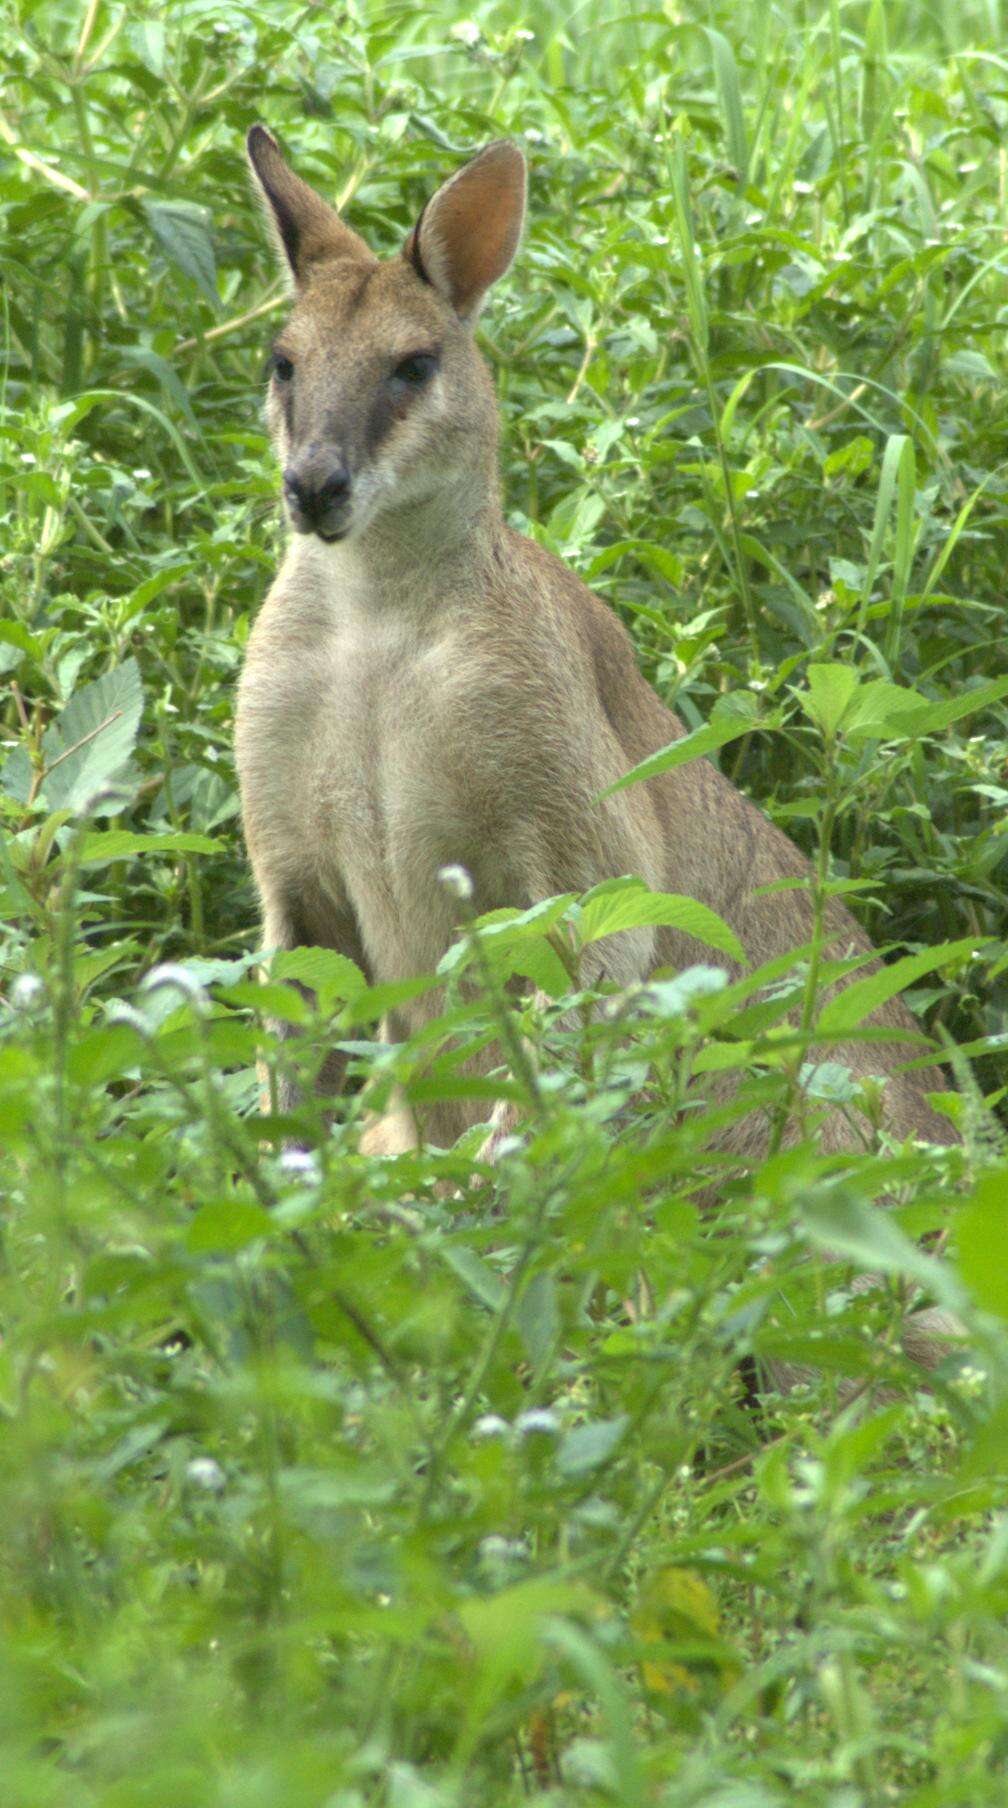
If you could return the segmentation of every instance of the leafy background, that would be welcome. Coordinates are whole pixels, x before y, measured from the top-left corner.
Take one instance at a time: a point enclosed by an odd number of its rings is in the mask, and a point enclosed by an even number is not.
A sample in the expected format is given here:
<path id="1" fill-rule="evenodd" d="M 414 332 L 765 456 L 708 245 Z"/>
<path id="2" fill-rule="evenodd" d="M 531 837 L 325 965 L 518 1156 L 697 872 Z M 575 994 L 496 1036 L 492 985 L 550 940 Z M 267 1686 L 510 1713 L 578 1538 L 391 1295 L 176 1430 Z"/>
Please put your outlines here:
<path id="1" fill-rule="evenodd" d="M 1005 1082 L 1007 693 L 1004 629 L 1007 62 L 1000 0 L 662 7 L 473 5 L 7 3 L 0 98 L 3 324 L 3 943 L 0 1139 L 4 1152 L 1 1776 L 11 1803 L 437 1808 L 514 1802 L 763 1805 L 1003 1802 L 1007 1761 L 1008 1173 L 996 1115 Z M 501 396 L 510 517 L 562 553 L 625 617 L 649 678 L 692 728 L 717 716 L 723 766 L 841 882 L 877 941 L 918 960 L 898 973 L 931 1033 L 955 1045 L 957 1151 L 891 1150 L 828 1059 L 811 1089 L 845 1099 L 866 1131 L 864 1153 L 824 1160 L 811 1135 L 749 1175 L 725 1173 L 717 1217 L 700 1220 L 694 1194 L 716 1163 L 708 1121 L 674 1121 L 688 1075 L 738 1062 L 772 1114 L 796 1107 L 800 1051 L 774 1035 L 802 968 L 775 1000 L 695 974 L 571 1031 L 507 1005 L 506 974 L 531 969 L 568 989 L 542 919 L 466 934 L 456 964 L 477 963 L 482 1001 L 453 1000 L 428 1045 L 385 1056 L 367 1038 L 383 1004 L 338 962 L 300 952 L 253 986 L 254 901 L 240 843 L 231 741 L 235 672 L 282 539 L 259 403 L 262 355 L 285 299 L 243 171 L 242 134 L 263 116 L 378 249 L 395 250 L 433 185 L 490 136 L 517 135 L 532 163 L 531 222 L 522 255 L 481 328 Z M 334 1024 L 373 1084 L 457 1089 L 455 1043 L 499 1026 L 531 1036 L 530 1133 L 488 1181 L 470 1146 L 382 1163 L 358 1154 L 359 1094 L 329 1138 L 306 1108 L 301 1161 L 252 1116 L 264 1007 L 308 1031 L 266 1057 L 309 1072 Z M 899 1353 L 898 1320 L 914 1287 L 960 1313 L 968 1343 L 926 1393 Z M 811 1365 L 799 1390 L 746 1405 L 745 1384 L 778 1360 Z M 595 934 L 635 907 L 614 893 L 592 905 Z M 576 941 L 589 919 L 571 902 L 556 907 Z"/>

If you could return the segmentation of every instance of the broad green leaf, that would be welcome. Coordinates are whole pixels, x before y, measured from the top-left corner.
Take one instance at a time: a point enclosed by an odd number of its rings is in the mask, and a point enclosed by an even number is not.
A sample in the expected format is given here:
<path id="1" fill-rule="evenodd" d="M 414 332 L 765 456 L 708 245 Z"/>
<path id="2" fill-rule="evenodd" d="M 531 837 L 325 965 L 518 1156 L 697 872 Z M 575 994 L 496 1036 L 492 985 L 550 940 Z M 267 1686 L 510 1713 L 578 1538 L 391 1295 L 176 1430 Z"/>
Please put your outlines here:
<path id="1" fill-rule="evenodd" d="M 641 927 L 673 927 L 743 963 L 744 951 L 733 931 L 717 914 L 698 901 L 678 895 L 651 891 L 641 880 L 630 876 L 604 883 L 584 896 L 577 915 L 577 931 L 582 947 L 620 931 Z"/>
<path id="2" fill-rule="evenodd" d="M 515 1323 L 523 1342 L 528 1360 L 534 1366 L 545 1360 L 560 1333 L 560 1319 L 557 1302 L 555 1274 L 543 1271 L 533 1276 L 519 1299 L 515 1312 Z"/>
<path id="3" fill-rule="evenodd" d="M 883 679 L 861 683 L 844 715 L 841 727 L 845 739 L 902 738 L 907 732 L 913 717 L 927 702 L 916 692 Z"/>
<path id="4" fill-rule="evenodd" d="M 210 228 L 211 216 L 206 208 L 194 202 L 174 199 L 170 201 L 145 201 L 143 209 L 152 231 L 165 255 L 195 283 L 215 306 L 219 304 L 214 246 Z"/>
<path id="5" fill-rule="evenodd" d="M 347 998 L 344 1021 L 351 1025 L 376 1021 L 398 1007 L 426 994 L 439 986 L 438 976 L 418 976 L 414 978 L 372 986 L 353 993 Z"/>
<path id="6" fill-rule="evenodd" d="M 46 769 L 39 795 L 52 811 L 84 809 L 105 784 L 115 780 L 126 765 L 136 740 L 142 712 L 143 697 L 137 661 L 132 658 L 78 690 L 44 736 L 42 746 Z"/>
<path id="7" fill-rule="evenodd" d="M 321 1009 L 337 1001 L 355 998 L 366 990 L 366 977 L 352 960 L 334 950 L 320 947 L 301 947 L 274 953 L 269 967 L 270 978 L 280 981 L 297 981 L 316 995 Z"/>
<path id="8" fill-rule="evenodd" d="M 858 673 L 852 666 L 835 663 L 809 665 L 808 671 L 808 691 L 800 696 L 800 702 L 805 712 L 824 734 L 831 737 L 836 733 L 858 687 L 859 682 Z"/>

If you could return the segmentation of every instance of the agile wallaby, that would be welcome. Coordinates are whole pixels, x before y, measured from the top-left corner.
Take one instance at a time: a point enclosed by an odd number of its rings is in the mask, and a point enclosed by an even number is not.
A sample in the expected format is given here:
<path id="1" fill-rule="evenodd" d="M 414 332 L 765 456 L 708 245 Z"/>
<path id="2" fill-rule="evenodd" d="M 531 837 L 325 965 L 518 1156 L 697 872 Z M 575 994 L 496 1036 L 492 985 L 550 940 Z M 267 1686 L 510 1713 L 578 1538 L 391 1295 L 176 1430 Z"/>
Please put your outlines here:
<path id="1" fill-rule="evenodd" d="M 477 910 L 519 906 L 625 874 L 705 902 L 731 924 L 754 966 L 810 941 L 813 909 L 803 891 L 757 896 L 772 881 L 808 874 L 805 858 L 713 765 L 701 759 L 596 804 L 593 800 L 630 767 L 685 732 L 639 673 L 630 639 L 611 610 L 553 555 L 505 526 L 497 482 L 497 406 L 472 330 L 487 289 L 508 269 L 520 239 L 525 199 L 525 160 L 512 142 L 492 143 L 433 194 L 399 254 L 383 262 L 286 163 L 273 137 L 260 125 L 249 133 L 248 155 L 295 287 L 291 315 L 273 345 L 267 410 L 294 537 L 249 641 L 238 705 L 237 744 L 246 837 L 262 899 L 265 947 L 320 944 L 351 956 L 375 982 L 432 972 L 454 936 L 453 902 L 438 875 L 450 863 L 470 872 Z M 845 1045 L 839 1056 L 857 1073 L 886 1075 L 886 1124 L 896 1134 L 948 1141 L 948 1125 L 928 1105 L 926 1079 L 897 1072 L 908 1050 L 901 1042 Z M 618 985 L 711 955 L 677 930 L 627 931 L 588 951 Z M 483 1114 L 478 1102 L 440 1102 L 422 1128 L 431 1141 L 448 1143 Z M 833 951 L 865 951 L 868 942 L 846 910 L 833 903 L 828 920 Z M 901 1004 L 888 1005 L 873 1020 L 898 1032 L 916 1028 Z M 433 1008 L 428 998 L 402 1008 L 398 1031 L 413 1029 Z M 839 1113 L 822 1128 L 827 1147 L 853 1140 Z M 748 1118 L 740 1133 L 757 1152 L 762 1126 Z M 329 1061 L 326 1084 L 339 1087 L 339 1062 Z"/>

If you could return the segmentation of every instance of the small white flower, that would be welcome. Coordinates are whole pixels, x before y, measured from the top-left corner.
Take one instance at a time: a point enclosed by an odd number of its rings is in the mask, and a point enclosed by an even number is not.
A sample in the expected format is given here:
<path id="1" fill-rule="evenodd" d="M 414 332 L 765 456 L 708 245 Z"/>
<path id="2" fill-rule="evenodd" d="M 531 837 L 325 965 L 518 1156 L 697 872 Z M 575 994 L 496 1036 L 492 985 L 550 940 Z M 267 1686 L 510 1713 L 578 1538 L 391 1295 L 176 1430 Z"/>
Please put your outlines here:
<path id="1" fill-rule="evenodd" d="M 792 184 L 793 192 L 797 195 L 806 196 L 814 192 L 814 185 L 801 179 L 795 179 Z"/>
<path id="2" fill-rule="evenodd" d="M 25 972 L 18 976 L 11 988 L 10 998 L 12 1006 L 17 1010 L 26 1012 L 32 1010 L 41 1000 L 45 992 L 44 982 L 36 974 Z"/>
<path id="3" fill-rule="evenodd" d="M 472 1438 L 477 1439 L 483 1439 L 506 1436 L 509 1429 L 507 1422 L 497 1414 L 484 1414 L 474 1424 L 472 1428 Z"/>
<path id="4" fill-rule="evenodd" d="M 440 884 L 460 901 L 470 901 L 475 893 L 471 876 L 462 865 L 452 864 L 440 868 L 437 875 Z"/>
<path id="5" fill-rule="evenodd" d="M 166 988 L 172 988 L 194 1003 L 202 1005 L 207 1001 L 204 989 L 188 970 L 181 963 L 161 963 L 153 968 L 143 979 L 139 988 L 141 992 L 147 993 Z"/>
<path id="6" fill-rule="evenodd" d="M 148 1034 L 148 1026 L 143 1017 L 134 1007 L 122 1000 L 117 1000 L 109 1005 L 106 1015 L 107 1022 L 112 1025 L 119 1025 L 133 1029 L 143 1035 Z"/>
<path id="7" fill-rule="evenodd" d="M 545 136 L 543 132 L 535 128 L 530 127 L 525 130 L 524 135 L 527 142 L 534 144 L 539 144 L 545 142 Z"/>
<path id="8" fill-rule="evenodd" d="M 219 1493 L 225 1488 L 226 1478 L 223 1470 L 216 1460 L 208 1457 L 196 1457 L 188 1463 L 186 1471 L 187 1479 L 196 1487 L 210 1493 Z"/>
<path id="9" fill-rule="evenodd" d="M 479 26 L 474 20 L 461 20 L 451 26 L 449 35 L 459 41 L 470 47 L 474 47 L 480 40 L 482 34 Z"/>
<path id="10" fill-rule="evenodd" d="M 21 464 L 27 467 L 32 467 L 36 465 L 38 461 L 35 455 L 29 452 L 25 452 L 20 455 L 20 460 Z"/>
<path id="11" fill-rule="evenodd" d="M 134 469 L 133 475 L 136 482 L 141 482 L 149 480 L 153 474 L 147 467 L 138 467 Z"/>
<path id="12" fill-rule="evenodd" d="M 479 1553 L 484 1562 L 498 1563 L 502 1562 L 512 1562 L 525 1558 L 527 1554 L 526 1549 L 520 1541 L 507 1539 L 499 1534 L 490 1534 L 479 1543 Z"/>
<path id="13" fill-rule="evenodd" d="M 635 428 L 640 425 L 640 417 L 634 416 L 626 418 L 626 424 L 628 427 Z"/>
<path id="14" fill-rule="evenodd" d="M 317 1183 L 321 1177 L 321 1168 L 317 1154 L 311 1151 L 293 1148 L 283 1150 L 280 1159 L 280 1168 L 284 1173 L 301 1177 L 311 1183 Z"/>
<path id="15" fill-rule="evenodd" d="M 525 42 L 533 42 L 535 38 L 534 32 L 529 29 L 518 29 L 515 34 L 516 39 Z"/>
<path id="16" fill-rule="evenodd" d="M 527 1411 L 519 1415 L 515 1422 L 515 1430 L 521 1436 L 537 1435 L 556 1436 L 561 1428 L 556 1414 L 549 1409 L 540 1408 Z"/>

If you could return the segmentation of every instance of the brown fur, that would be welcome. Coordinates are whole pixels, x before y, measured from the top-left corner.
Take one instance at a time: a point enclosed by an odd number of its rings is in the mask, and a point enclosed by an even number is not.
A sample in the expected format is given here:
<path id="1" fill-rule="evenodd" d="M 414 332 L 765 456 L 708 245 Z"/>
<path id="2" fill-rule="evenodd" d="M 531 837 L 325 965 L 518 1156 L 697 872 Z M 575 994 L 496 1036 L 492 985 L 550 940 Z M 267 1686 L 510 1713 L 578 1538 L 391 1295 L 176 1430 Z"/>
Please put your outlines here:
<path id="1" fill-rule="evenodd" d="M 282 463 L 341 456 L 352 482 L 346 536 L 329 545 L 311 533 L 296 533 L 250 638 L 239 698 L 237 744 L 246 837 L 263 903 L 264 945 L 320 944 L 347 953 L 377 982 L 432 971 L 454 937 L 454 903 L 437 875 L 449 863 L 472 874 L 476 910 L 521 905 L 627 873 L 707 903 L 733 927 L 753 965 L 810 941 L 812 905 L 804 892 L 756 896 L 771 881 L 809 872 L 803 856 L 708 762 L 699 760 L 596 805 L 593 799 L 631 766 L 685 732 L 640 675 L 631 642 L 614 614 L 554 556 L 506 527 L 498 498 L 495 399 L 470 329 L 485 289 L 506 268 L 519 237 L 524 171 L 515 147 L 491 146 L 431 200 L 401 256 L 381 263 L 285 165 L 261 127 L 249 152 L 293 270 L 296 296 L 276 349 L 295 366 L 290 384 L 272 384 L 268 415 Z M 837 1055 L 858 1074 L 886 1074 L 886 1124 L 898 1136 L 948 1137 L 925 1097 L 937 1078 L 897 1074 L 906 1043 L 848 1044 Z M 589 969 L 622 984 L 711 955 L 678 931 L 630 931 L 588 950 Z M 422 1129 L 434 1142 L 449 1142 L 481 1115 L 478 1103 L 451 1100 L 433 1107 Z M 417 393 L 401 393 L 392 374 L 402 359 L 437 350 L 438 371 Z M 867 939 L 844 908 L 830 907 L 831 952 L 865 951 Z M 897 1031 L 915 1031 L 914 1019 L 896 1002 L 875 1019 Z M 402 1010 L 399 1030 L 410 1031 L 435 1008 L 428 998 Z M 839 1116 L 824 1130 L 828 1145 L 851 1140 Z M 751 1122 L 742 1134 L 756 1145 L 763 1129 Z"/>

